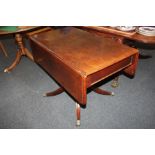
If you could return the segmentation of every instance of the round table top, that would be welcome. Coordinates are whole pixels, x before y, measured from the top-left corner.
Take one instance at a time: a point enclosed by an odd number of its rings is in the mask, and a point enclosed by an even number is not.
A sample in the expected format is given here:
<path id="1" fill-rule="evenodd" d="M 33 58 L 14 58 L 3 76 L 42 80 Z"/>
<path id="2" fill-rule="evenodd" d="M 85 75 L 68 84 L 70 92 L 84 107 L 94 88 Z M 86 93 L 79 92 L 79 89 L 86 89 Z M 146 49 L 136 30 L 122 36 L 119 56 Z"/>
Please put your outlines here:
<path id="1" fill-rule="evenodd" d="M 21 33 L 26 31 L 30 31 L 41 27 L 42 26 L 0 26 L 0 35 L 4 35 L 17 33 Z"/>

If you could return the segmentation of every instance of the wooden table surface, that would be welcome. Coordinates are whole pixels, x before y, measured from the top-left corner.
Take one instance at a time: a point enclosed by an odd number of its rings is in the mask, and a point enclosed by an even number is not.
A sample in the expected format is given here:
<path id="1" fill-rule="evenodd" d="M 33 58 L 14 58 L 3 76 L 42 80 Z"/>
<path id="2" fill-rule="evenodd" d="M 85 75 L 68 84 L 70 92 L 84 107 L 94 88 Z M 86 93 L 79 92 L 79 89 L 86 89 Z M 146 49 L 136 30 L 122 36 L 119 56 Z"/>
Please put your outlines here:
<path id="1" fill-rule="evenodd" d="M 40 44 L 41 46 L 46 48 L 50 50 L 50 52 L 57 56 L 57 57 L 70 66 L 71 66 L 76 70 L 77 68 L 77 72 L 82 72 L 86 76 L 98 71 L 109 66 L 110 65 L 115 63 L 131 55 L 131 52 L 136 53 L 137 50 L 130 48 L 129 47 L 124 45 L 120 45 L 110 38 L 106 38 L 94 35 L 85 31 L 78 29 L 70 27 L 67 27 L 67 28 L 55 30 L 48 31 L 43 33 L 34 35 L 33 40 Z"/>
<path id="2" fill-rule="evenodd" d="M 102 36 L 106 38 L 112 38 L 116 41 L 121 44 L 124 44 L 125 40 L 128 39 L 134 41 L 138 41 L 138 42 L 147 44 L 152 46 L 153 45 L 154 47 L 155 41 L 155 36 L 150 36 L 152 37 L 148 36 L 142 35 L 136 32 L 137 31 L 126 32 L 119 30 L 118 30 L 115 28 L 108 26 L 78 26 L 76 27 L 87 31 L 91 33 L 93 33 L 97 35 Z M 112 85 L 112 87 L 118 87 L 118 76 L 113 80 Z M 142 59 L 147 59 L 153 57 L 150 55 L 143 55 L 139 54 L 139 58 Z"/>
<path id="3" fill-rule="evenodd" d="M 134 40 L 140 42 L 148 44 L 155 44 L 155 36 L 147 36 L 139 34 L 138 33 L 134 31 L 130 32 L 126 32 L 118 30 L 109 26 L 82 26 L 82 28 L 90 30 L 99 32 L 104 33 L 105 33 L 121 37 L 128 39 Z"/>

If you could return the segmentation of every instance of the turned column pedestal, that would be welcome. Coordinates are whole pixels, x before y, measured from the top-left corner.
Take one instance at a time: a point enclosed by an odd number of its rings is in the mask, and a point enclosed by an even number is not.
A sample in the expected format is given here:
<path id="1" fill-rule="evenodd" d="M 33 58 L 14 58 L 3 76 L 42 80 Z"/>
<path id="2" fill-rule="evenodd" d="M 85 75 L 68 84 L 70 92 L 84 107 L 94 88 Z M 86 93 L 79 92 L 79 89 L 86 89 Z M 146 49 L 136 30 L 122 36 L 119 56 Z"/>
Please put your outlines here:
<path id="1" fill-rule="evenodd" d="M 9 72 L 15 68 L 20 61 L 20 60 L 22 56 L 26 56 L 32 60 L 33 61 L 34 61 L 33 57 L 31 53 L 25 46 L 23 41 L 23 37 L 22 34 L 18 33 L 16 34 L 15 35 L 15 40 L 17 44 L 18 48 L 18 50 L 17 50 L 15 59 L 11 65 L 4 70 L 4 72 Z"/>

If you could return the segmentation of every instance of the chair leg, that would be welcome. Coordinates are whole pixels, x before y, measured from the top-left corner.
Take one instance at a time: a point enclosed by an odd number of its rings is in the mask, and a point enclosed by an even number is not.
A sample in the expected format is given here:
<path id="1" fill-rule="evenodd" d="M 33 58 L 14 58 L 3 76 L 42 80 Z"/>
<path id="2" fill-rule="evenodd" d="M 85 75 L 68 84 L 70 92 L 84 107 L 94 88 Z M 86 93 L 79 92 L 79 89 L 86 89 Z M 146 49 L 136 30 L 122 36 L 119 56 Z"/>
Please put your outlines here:
<path id="1" fill-rule="evenodd" d="M 8 56 L 6 49 L 5 50 L 4 46 L 0 40 L 0 47 L 2 50 L 2 51 L 7 58 Z"/>
<path id="2" fill-rule="evenodd" d="M 79 105 L 76 101 L 76 115 L 77 119 L 76 122 L 76 126 L 80 126 L 80 109 L 81 111 L 80 103 Z"/>

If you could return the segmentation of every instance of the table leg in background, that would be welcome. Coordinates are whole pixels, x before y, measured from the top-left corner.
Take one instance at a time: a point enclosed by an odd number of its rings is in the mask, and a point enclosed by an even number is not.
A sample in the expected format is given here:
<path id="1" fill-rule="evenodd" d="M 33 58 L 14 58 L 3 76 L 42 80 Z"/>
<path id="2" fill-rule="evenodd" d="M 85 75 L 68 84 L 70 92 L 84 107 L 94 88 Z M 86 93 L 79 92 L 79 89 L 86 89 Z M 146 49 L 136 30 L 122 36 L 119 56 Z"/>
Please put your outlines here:
<path id="1" fill-rule="evenodd" d="M 17 44 L 18 48 L 18 50 L 16 54 L 16 57 L 12 64 L 3 71 L 5 72 L 9 72 L 16 67 L 18 63 L 19 63 L 22 56 L 26 56 L 32 60 L 33 61 L 34 61 L 33 57 L 31 53 L 24 45 L 23 40 L 23 36 L 22 35 L 18 33 L 19 34 L 15 34 L 15 40 Z"/>

